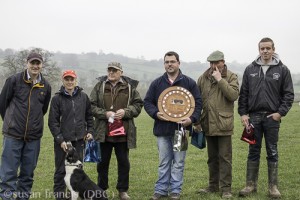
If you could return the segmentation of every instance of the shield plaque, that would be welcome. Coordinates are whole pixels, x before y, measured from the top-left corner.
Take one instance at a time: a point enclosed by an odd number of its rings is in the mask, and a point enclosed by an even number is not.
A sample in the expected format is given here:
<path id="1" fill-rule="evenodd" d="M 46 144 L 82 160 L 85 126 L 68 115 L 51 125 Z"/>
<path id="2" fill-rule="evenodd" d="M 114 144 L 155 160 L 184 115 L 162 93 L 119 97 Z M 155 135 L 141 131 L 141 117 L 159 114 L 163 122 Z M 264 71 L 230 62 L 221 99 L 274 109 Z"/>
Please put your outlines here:
<path id="1" fill-rule="evenodd" d="M 193 95 L 186 89 L 182 87 L 177 86 L 173 86 L 164 90 L 160 95 L 158 99 L 158 107 L 159 111 L 163 113 L 165 118 L 173 122 L 178 122 L 185 118 L 190 117 L 194 111 L 195 107 L 195 101 Z"/>

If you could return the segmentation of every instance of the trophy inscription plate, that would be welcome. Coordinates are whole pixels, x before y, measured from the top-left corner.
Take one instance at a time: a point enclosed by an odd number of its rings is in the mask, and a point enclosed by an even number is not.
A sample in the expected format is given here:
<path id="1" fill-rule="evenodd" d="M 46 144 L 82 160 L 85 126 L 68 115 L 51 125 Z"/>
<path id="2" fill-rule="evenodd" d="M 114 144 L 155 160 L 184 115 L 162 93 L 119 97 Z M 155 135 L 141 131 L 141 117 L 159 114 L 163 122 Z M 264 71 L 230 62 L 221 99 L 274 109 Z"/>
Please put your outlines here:
<path id="1" fill-rule="evenodd" d="M 158 107 L 159 111 L 163 113 L 165 118 L 173 122 L 178 122 L 185 118 L 190 117 L 194 111 L 195 107 L 195 101 L 193 95 L 186 89 L 182 87 L 178 86 L 173 86 L 164 90 L 160 95 L 158 101 Z"/>

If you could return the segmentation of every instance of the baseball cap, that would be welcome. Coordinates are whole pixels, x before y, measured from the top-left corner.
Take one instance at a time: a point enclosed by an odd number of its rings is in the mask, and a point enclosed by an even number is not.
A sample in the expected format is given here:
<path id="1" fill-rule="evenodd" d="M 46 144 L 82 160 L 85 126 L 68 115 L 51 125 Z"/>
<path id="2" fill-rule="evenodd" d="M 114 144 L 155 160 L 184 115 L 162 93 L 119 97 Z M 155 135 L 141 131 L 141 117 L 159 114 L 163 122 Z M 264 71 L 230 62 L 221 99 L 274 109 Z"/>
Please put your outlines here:
<path id="1" fill-rule="evenodd" d="M 62 78 L 64 78 L 68 76 L 70 76 L 74 78 L 77 78 L 77 76 L 74 70 L 67 70 L 63 72 Z"/>
<path id="2" fill-rule="evenodd" d="M 109 63 L 107 68 L 114 68 L 118 70 L 123 71 L 122 69 L 122 65 L 120 63 L 116 62 L 111 62 Z"/>
<path id="3" fill-rule="evenodd" d="M 209 56 L 208 55 L 207 61 L 211 62 L 216 61 L 224 60 L 224 56 L 223 52 L 217 50 L 217 51 L 212 52 Z"/>
<path id="4" fill-rule="evenodd" d="M 39 53 L 33 52 L 32 52 L 28 55 L 27 60 L 27 62 L 32 62 L 33 60 L 37 60 L 41 62 L 43 62 L 43 58 L 42 57 Z"/>

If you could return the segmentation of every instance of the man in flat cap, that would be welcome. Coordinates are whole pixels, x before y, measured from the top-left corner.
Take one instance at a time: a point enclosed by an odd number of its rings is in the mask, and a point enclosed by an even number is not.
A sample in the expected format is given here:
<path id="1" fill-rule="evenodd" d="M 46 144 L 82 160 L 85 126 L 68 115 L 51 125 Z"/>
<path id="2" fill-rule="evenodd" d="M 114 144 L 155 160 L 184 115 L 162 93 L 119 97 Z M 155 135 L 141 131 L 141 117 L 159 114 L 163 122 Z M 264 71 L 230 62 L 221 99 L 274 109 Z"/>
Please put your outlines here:
<path id="1" fill-rule="evenodd" d="M 200 121 L 195 124 L 195 130 L 199 131 L 203 130 L 206 136 L 208 157 L 209 181 L 208 187 L 204 189 L 200 189 L 198 193 L 213 193 L 221 191 L 222 195 L 222 198 L 231 198 L 232 196 L 231 192 L 232 174 L 232 140 L 231 135 L 233 135 L 234 121 L 234 101 L 237 100 L 239 93 L 239 87 L 237 75 L 227 69 L 224 58 L 224 54 L 220 51 L 213 51 L 206 60 L 210 63 L 210 68 L 205 71 L 199 78 L 197 84 L 201 93 L 203 101 L 203 108 Z"/>
<path id="2" fill-rule="evenodd" d="M 31 52 L 27 58 L 27 69 L 24 71 L 11 76 L 7 79 L 0 95 L 0 111 L 3 122 L 2 133 L 3 131 L 3 141 L 0 171 L 0 196 L 3 200 L 12 199 L 29 199 L 33 181 L 33 176 L 37 163 L 40 150 L 40 143 L 43 132 L 43 124 L 44 126 L 43 116 L 46 114 L 51 96 L 51 87 L 41 74 L 43 59 L 39 53 Z M 18 175 L 18 169 L 20 170 Z"/>
<path id="3" fill-rule="evenodd" d="M 95 140 L 100 141 L 101 151 L 101 162 L 97 164 L 98 178 L 98 183 L 99 187 L 105 190 L 108 189 L 108 175 L 109 167 L 112 151 L 114 149 L 117 158 L 118 168 L 118 180 L 116 188 L 119 192 L 119 199 L 124 200 L 131 199 L 127 193 L 129 186 L 129 173 L 130 169 L 129 154 L 129 149 L 136 148 L 136 128 L 133 120 L 140 114 L 143 104 L 143 102 L 137 90 L 138 81 L 132 79 L 123 75 L 123 69 L 121 64 L 117 62 L 112 62 L 108 64 L 107 71 L 107 75 L 98 78 L 99 82 L 95 86 L 91 93 L 90 97 L 92 110 L 93 115 L 95 119 L 94 125 L 95 129 Z"/>

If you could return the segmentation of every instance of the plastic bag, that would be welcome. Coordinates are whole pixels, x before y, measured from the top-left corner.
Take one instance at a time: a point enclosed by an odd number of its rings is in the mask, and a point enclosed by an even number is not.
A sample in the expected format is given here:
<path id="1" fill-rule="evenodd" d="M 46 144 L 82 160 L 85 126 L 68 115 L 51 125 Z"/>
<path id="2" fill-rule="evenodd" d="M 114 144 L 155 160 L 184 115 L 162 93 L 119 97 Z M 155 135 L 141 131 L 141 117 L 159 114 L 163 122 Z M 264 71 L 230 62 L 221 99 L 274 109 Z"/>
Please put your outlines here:
<path id="1" fill-rule="evenodd" d="M 109 121 L 108 126 L 109 126 L 108 129 L 109 129 L 108 136 L 124 136 L 126 135 L 122 120 L 116 120 L 115 118 L 111 124 Z"/>
<path id="2" fill-rule="evenodd" d="M 101 154 L 100 143 L 94 140 L 91 140 L 86 142 L 85 153 L 84 158 L 84 162 L 92 162 L 97 163 L 101 162 Z"/>
<path id="3" fill-rule="evenodd" d="M 205 133 L 202 131 L 198 132 L 194 130 L 196 129 L 193 129 L 191 139 L 191 144 L 196 147 L 200 149 L 202 149 L 206 147 L 206 142 Z"/>
<path id="4" fill-rule="evenodd" d="M 249 122 L 248 126 L 245 127 L 242 134 L 241 140 L 246 142 L 250 144 L 256 144 L 256 141 L 254 135 L 254 126 L 250 123 Z"/>
<path id="5" fill-rule="evenodd" d="M 186 151 L 188 148 L 188 143 L 189 131 L 187 131 L 187 130 L 183 128 L 184 127 L 180 125 L 180 129 L 179 127 L 177 131 L 176 129 L 175 132 L 173 143 L 173 151 Z"/>

